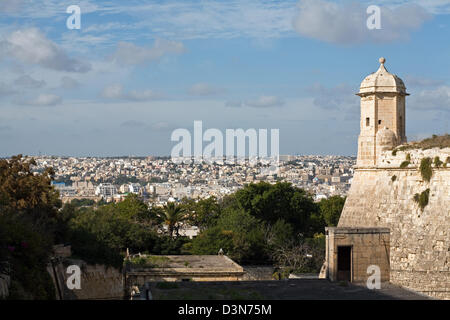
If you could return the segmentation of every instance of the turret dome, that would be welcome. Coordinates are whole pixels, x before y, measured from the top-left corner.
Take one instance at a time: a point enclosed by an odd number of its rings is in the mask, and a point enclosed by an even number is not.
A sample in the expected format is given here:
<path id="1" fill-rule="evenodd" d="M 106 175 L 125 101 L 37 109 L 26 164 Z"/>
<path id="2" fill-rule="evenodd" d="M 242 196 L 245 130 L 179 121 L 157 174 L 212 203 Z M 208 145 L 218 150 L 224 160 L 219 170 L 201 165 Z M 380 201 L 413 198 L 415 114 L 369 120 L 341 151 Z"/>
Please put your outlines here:
<path id="1" fill-rule="evenodd" d="M 380 65 L 379 69 L 375 72 L 367 76 L 362 82 L 360 88 L 359 95 L 378 92 L 392 92 L 407 95 L 406 90 L 404 83 L 397 75 L 389 73 L 385 67 L 384 64 L 386 60 L 385 58 L 379 58 Z"/>

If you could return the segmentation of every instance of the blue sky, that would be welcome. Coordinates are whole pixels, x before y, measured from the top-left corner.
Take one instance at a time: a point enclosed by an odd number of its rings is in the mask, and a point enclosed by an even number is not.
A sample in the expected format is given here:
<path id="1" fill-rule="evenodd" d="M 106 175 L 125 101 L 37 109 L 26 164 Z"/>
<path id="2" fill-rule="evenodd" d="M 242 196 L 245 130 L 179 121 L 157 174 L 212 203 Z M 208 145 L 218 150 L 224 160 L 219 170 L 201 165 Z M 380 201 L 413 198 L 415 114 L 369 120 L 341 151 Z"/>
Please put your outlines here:
<path id="1" fill-rule="evenodd" d="M 1 0 L 0 8 L 0 157 L 19 153 L 32 155 L 43 154 L 85 156 L 140 155 L 168 155 L 175 142 L 170 141 L 171 132 L 178 127 L 192 130 L 194 120 L 202 120 L 204 128 L 280 129 L 280 154 L 332 154 L 355 155 L 359 123 L 359 102 L 356 93 L 363 78 L 378 69 L 378 57 L 385 56 L 387 69 L 403 78 L 411 96 L 407 98 L 407 137 L 412 140 L 449 131 L 450 95 L 450 0 L 408 1 L 399 0 L 360 1 L 303 0 L 299 1 L 181 1 Z M 381 7 L 381 30 L 370 30 L 366 27 L 367 7 L 374 4 Z M 68 30 L 66 7 L 77 4 L 81 9 L 81 30 Z"/>

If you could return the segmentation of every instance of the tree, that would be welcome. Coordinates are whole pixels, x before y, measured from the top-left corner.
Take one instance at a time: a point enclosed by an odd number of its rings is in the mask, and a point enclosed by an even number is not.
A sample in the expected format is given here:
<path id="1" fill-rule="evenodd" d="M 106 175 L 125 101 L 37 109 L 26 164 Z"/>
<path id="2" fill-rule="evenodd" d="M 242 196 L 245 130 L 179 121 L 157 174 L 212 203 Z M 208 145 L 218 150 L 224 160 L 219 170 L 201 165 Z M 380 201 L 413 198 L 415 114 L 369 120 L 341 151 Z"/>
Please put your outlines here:
<path id="1" fill-rule="evenodd" d="M 210 197 L 206 199 L 194 200 L 183 199 L 182 205 L 189 214 L 189 223 L 197 227 L 201 230 L 203 230 L 210 226 L 213 226 L 217 221 L 220 215 L 221 210 L 216 198 L 214 197 Z"/>
<path id="2" fill-rule="evenodd" d="M 51 185 L 54 171 L 50 168 L 34 173 L 31 168 L 37 163 L 32 159 L 28 160 L 19 155 L 11 158 L 0 160 L 0 262 L 9 264 L 11 268 L 11 291 L 10 298 L 19 299 L 51 299 L 55 297 L 54 287 L 46 268 L 51 253 L 57 225 L 58 210 L 61 206 L 58 193 Z"/>
<path id="3" fill-rule="evenodd" d="M 105 205 L 95 210 L 91 208 L 79 211 L 69 223 L 70 229 L 70 236 L 68 240 L 72 245 L 72 250 L 73 254 L 89 263 L 99 263 L 117 267 L 121 266 L 123 255 L 126 249 L 129 248 L 131 252 L 141 252 L 153 250 L 158 240 L 157 232 L 146 225 L 135 220 L 132 216 L 123 214 L 115 205 Z"/>
<path id="4" fill-rule="evenodd" d="M 91 206 L 95 205 L 95 201 L 91 199 L 73 199 L 70 203 L 76 207 Z"/>
<path id="5" fill-rule="evenodd" d="M 162 214 L 161 218 L 164 220 L 164 224 L 167 225 L 168 231 L 169 236 L 173 236 L 174 230 L 177 237 L 179 235 L 179 231 L 180 223 L 186 220 L 185 209 L 181 206 L 173 202 L 168 202 L 163 208 Z"/>
<path id="6" fill-rule="evenodd" d="M 319 203 L 320 210 L 321 216 L 327 227 L 328 226 L 337 226 L 338 222 L 344 206 L 346 198 L 339 196 L 333 196 L 327 199 L 322 199 Z"/>
<path id="7" fill-rule="evenodd" d="M 136 220 L 145 220 L 149 219 L 149 214 L 147 205 L 140 199 L 138 195 L 134 194 L 130 194 L 125 197 L 125 199 L 117 204 L 113 204 L 117 210 L 120 215 L 124 217 Z"/>
<path id="8" fill-rule="evenodd" d="M 272 225 L 276 223 L 279 219 L 283 219 L 287 223 L 291 224 L 295 233 L 300 233 L 306 236 L 310 236 L 319 231 L 314 228 L 315 225 L 312 220 L 313 216 L 319 213 L 318 207 L 311 196 L 302 189 L 297 188 L 286 182 L 279 182 L 273 185 L 265 182 L 261 182 L 257 184 L 250 184 L 239 190 L 235 194 L 235 202 L 228 200 L 232 206 L 241 208 L 253 216 Z"/>
<path id="9" fill-rule="evenodd" d="M 233 259 L 241 263 L 262 263 L 267 262 L 267 256 L 265 252 L 265 245 L 263 224 L 259 220 L 242 210 L 235 210 L 231 208 L 222 213 L 216 225 L 209 227 L 201 232 L 192 242 L 191 251 L 192 254 L 217 254 L 220 249 Z"/>
<path id="10" fill-rule="evenodd" d="M 37 163 L 32 159 L 28 160 L 23 158 L 22 155 L 14 156 L 10 160 L 4 159 L 0 160 L 0 210 L 3 212 L 8 211 L 12 211 L 18 214 L 23 214 L 32 218 L 36 226 L 38 223 L 47 225 L 52 219 L 56 217 L 58 210 L 62 205 L 58 193 L 51 184 L 54 173 L 53 169 L 49 168 L 40 173 L 33 173 L 31 169 Z"/>

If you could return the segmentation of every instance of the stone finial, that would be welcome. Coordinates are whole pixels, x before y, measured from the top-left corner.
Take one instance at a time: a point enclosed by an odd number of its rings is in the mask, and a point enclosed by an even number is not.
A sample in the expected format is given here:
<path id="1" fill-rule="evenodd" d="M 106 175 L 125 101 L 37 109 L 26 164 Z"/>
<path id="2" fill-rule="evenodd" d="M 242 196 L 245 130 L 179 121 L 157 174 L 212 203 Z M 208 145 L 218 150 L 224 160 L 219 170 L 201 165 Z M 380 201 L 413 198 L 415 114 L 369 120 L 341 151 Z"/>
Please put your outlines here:
<path id="1" fill-rule="evenodd" d="M 386 61 L 387 60 L 383 57 L 379 58 L 380 65 L 381 63 L 383 65 Z"/>

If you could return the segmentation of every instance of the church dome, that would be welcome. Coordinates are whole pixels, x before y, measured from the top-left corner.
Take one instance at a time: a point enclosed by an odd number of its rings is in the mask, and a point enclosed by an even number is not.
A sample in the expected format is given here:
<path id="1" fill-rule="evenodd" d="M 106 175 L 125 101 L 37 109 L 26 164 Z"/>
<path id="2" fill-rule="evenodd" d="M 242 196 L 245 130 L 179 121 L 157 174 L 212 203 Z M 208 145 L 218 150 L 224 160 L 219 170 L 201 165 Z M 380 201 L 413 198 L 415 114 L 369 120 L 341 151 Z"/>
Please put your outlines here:
<path id="1" fill-rule="evenodd" d="M 385 67 L 384 64 L 386 60 L 385 58 L 379 58 L 380 65 L 379 69 L 375 72 L 369 75 L 362 81 L 359 94 L 373 93 L 380 92 L 388 92 L 399 93 L 407 95 L 406 90 L 404 83 L 397 75 L 389 73 Z"/>
<path id="2" fill-rule="evenodd" d="M 393 148 L 397 146 L 397 137 L 395 133 L 391 130 L 386 127 L 384 127 L 377 132 L 376 137 L 376 142 L 377 146 L 382 148 L 383 149 L 388 149 Z"/>

